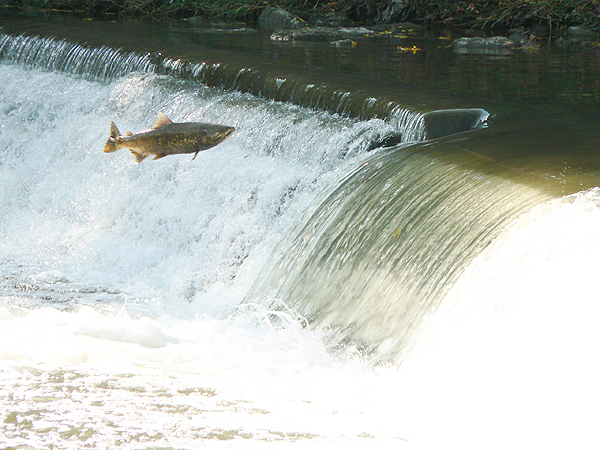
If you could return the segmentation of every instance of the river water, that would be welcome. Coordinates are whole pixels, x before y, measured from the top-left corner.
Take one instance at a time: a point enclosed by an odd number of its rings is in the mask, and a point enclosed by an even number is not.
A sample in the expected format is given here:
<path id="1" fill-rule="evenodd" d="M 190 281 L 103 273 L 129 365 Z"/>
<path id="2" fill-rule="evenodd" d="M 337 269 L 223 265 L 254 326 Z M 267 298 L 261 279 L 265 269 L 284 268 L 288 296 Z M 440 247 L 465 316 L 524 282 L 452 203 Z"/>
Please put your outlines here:
<path id="1" fill-rule="evenodd" d="M 595 448 L 600 396 L 598 363 L 600 303 L 596 271 L 600 252 L 599 47 L 560 48 L 543 43 L 539 50 L 518 50 L 505 54 L 459 54 L 450 49 L 448 36 L 383 34 L 348 47 L 270 42 L 268 35 L 235 28 L 225 32 L 178 23 L 155 24 L 101 22 L 55 17 L 5 17 L 0 42 L 0 435 L 0 448 L 46 449 L 347 448 Z M 237 128 L 229 140 L 196 156 L 178 155 L 137 164 L 130 152 L 102 153 L 112 119 L 122 131 L 149 128 L 160 110 L 176 121 L 217 122 Z M 435 110 L 466 109 L 478 118 L 457 135 Z M 431 125 L 444 132 L 432 140 Z"/>

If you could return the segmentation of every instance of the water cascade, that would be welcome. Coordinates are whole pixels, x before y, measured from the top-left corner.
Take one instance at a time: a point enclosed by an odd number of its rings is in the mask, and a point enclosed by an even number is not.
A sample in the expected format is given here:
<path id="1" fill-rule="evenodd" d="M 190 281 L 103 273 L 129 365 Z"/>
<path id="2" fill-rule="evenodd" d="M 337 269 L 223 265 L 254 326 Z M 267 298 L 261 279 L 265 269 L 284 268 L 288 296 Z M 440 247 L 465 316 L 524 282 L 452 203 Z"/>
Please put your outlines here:
<path id="1" fill-rule="evenodd" d="M 148 72 L 173 76 L 179 78 L 198 81 L 209 86 L 240 90 L 280 101 L 290 101 L 296 104 L 364 118 L 374 117 L 393 118 L 401 129 L 415 129 L 406 139 L 412 141 L 422 139 L 420 128 L 420 114 L 413 112 L 397 104 L 329 88 L 325 85 L 309 84 L 299 80 L 280 79 L 246 68 L 235 70 L 219 63 L 211 64 L 167 58 L 159 54 L 140 54 L 112 49 L 107 47 L 91 48 L 67 41 L 33 36 L 18 36 L 2 35 L 0 41 L 0 57 L 3 61 L 21 64 L 25 66 L 65 72 L 100 79 L 110 79 L 121 76 L 132 71 Z"/>
<path id="2" fill-rule="evenodd" d="M 424 315 L 433 311 L 465 267 L 513 220 L 536 204 L 553 197 L 542 190 L 510 179 L 510 173 L 483 159 L 453 149 L 423 146 L 387 150 L 362 163 L 342 182 L 324 196 L 266 266 L 249 296 L 249 302 L 260 298 L 268 305 L 277 307 L 279 302 L 309 319 L 315 325 L 333 327 L 336 340 L 352 339 L 366 344 L 366 349 L 379 357 L 397 359 Z"/>
<path id="3" fill-rule="evenodd" d="M 382 118 L 393 124 L 397 131 L 378 139 L 381 144 L 416 141 L 466 131 L 480 126 L 487 118 L 487 112 L 475 109 L 440 111 L 426 115 L 425 122 L 421 113 L 413 108 L 380 98 L 374 98 L 365 94 L 332 88 L 322 83 L 312 83 L 302 79 L 282 78 L 245 67 L 235 68 L 218 63 L 209 63 L 169 58 L 160 54 L 128 52 L 103 46 L 98 48 L 85 46 L 64 40 L 34 36 L 21 36 L 1 35 L 0 40 L 0 60 L 48 70 L 54 70 L 102 80 L 109 80 L 134 71 L 167 75 L 182 79 L 197 81 L 209 86 L 242 91 L 279 101 L 288 101 L 296 104 L 365 119 L 372 118 Z"/>

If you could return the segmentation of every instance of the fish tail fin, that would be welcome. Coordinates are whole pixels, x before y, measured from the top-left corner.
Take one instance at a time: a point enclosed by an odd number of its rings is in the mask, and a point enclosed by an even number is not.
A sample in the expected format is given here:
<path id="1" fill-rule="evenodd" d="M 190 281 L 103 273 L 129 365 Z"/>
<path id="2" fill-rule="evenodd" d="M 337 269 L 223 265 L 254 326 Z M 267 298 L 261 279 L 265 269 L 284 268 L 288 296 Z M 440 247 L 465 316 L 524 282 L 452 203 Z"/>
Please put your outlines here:
<path id="1" fill-rule="evenodd" d="M 116 145 L 116 141 L 114 138 L 110 137 L 109 137 L 105 144 L 104 149 L 103 147 L 103 152 L 108 153 L 109 153 L 113 152 L 117 150 Z"/>
<path id="2" fill-rule="evenodd" d="M 116 138 L 121 135 L 116 125 L 112 120 L 111 122 L 110 131 L 110 135 L 105 144 L 103 151 L 108 153 L 113 152 L 117 150 L 116 142 Z"/>

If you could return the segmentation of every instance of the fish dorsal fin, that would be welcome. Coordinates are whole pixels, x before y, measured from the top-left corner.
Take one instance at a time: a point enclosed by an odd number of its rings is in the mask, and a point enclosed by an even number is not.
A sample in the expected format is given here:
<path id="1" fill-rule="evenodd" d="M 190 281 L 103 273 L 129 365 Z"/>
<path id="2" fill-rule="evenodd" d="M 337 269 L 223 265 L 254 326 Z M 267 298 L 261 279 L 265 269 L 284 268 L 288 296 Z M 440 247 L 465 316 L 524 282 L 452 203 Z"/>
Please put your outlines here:
<path id="1" fill-rule="evenodd" d="M 173 123 L 164 113 L 160 112 L 158 112 L 157 117 L 152 127 L 152 129 L 156 129 Z"/>

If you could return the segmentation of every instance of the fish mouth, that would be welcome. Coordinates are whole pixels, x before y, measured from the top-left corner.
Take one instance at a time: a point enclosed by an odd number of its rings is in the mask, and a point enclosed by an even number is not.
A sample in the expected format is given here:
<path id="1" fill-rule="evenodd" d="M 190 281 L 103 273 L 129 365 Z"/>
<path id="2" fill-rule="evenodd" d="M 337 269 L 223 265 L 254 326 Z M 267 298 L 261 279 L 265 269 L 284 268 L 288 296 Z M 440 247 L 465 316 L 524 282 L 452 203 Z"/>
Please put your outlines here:
<path id="1" fill-rule="evenodd" d="M 227 126 L 222 130 L 218 133 L 218 139 L 217 137 L 218 142 L 221 142 L 227 138 L 235 131 L 234 127 Z"/>

